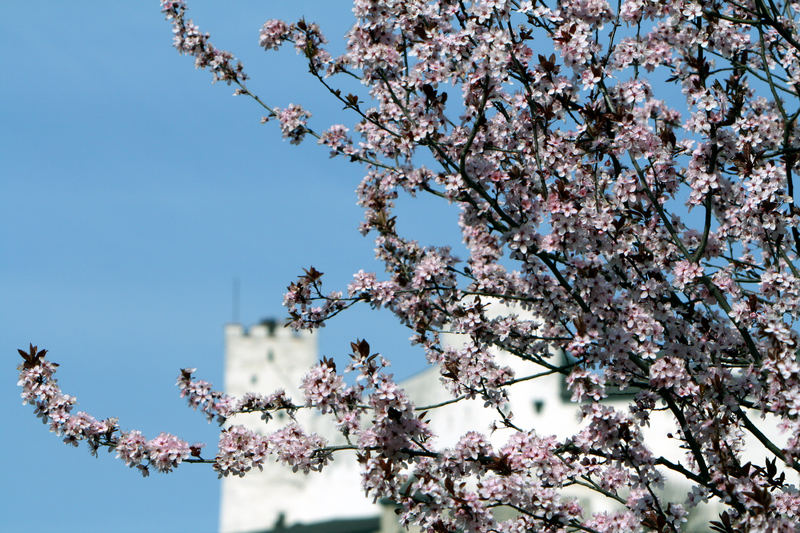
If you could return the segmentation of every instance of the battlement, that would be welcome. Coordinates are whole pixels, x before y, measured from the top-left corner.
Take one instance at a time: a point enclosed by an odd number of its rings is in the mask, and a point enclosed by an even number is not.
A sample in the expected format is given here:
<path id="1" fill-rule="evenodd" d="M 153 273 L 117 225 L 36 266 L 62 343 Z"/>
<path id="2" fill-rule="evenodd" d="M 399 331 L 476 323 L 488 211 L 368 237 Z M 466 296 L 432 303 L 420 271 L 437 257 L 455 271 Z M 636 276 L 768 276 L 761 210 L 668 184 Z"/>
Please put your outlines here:
<path id="1" fill-rule="evenodd" d="M 267 318 L 248 328 L 239 323 L 229 323 L 225 325 L 224 330 L 226 339 L 237 338 L 272 339 L 281 340 L 285 339 L 310 340 L 316 338 L 318 332 L 305 330 L 297 332 L 289 328 L 284 326 L 277 320 L 273 318 Z"/>

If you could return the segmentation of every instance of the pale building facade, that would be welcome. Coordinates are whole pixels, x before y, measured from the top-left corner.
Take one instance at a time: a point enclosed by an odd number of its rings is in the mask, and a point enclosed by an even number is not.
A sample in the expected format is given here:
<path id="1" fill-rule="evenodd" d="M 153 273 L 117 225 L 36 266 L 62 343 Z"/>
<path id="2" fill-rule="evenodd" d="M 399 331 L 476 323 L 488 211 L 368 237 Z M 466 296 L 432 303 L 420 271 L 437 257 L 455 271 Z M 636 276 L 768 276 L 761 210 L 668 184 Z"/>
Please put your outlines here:
<path id="1" fill-rule="evenodd" d="M 299 523 L 311 523 L 340 518 L 357 518 L 377 516 L 378 510 L 362 493 L 356 462 L 341 458 L 333 461 L 322 473 L 300 474 L 274 462 L 267 463 L 262 472 L 254 471 L 243 477 L 227 477 L 222 479 L 220 525 L 222 533 L 246 533 L 266 531 Z M 298 387 L 304 375 L 318 360 L 317 334 L 312 332 L 295 333 L 267 320 L 246 330 L 240 324 L 228 324 L 225 328 L 225 392 L 239 397 L 248 392 L 271 393 L 282 388 L 295 402 L 304 398 Z M 257 414 L 238 415 L 231 420 L 230 424 L 241 424 L 260 433 L 272 432 L 289 422 L 287 415 L 280 413 L 266 425 Z M 316 416 L 304 409 L 295 414 L 297 420 L 308 432 L 315 432 L 335 441 L 335 428 L 327 418 Z"/>
<path id="2" fill-rule="evenodd" d="M 276 531 L 299 524 L 329 523 L 333 520 L 348 520 L 357 525 L 337 527 L 327 526 L 319 531 L 340 531 L 344 533 L 393 533 L 400 530 L 393 513 L 364 497 L 356 460 L 352 455 L 342 454 L 320 473 L 300 474 L 276 463 L 266 464 L 263 472 L 253 472 L 242 478 L 235 477 L 223 478 L 220 525 L 221 533 L 250 533 Z M 297 387 L 306 371 L 318 361 L 317 338 L 315 333 L 293 333 L 270 321 L 245 329 L 239 324 L 228 324 L 225 330 L 226 392 L 238 396 L 250 391 L 268 393 L 284 387 L 289 397 L 298 401 L 303 396 Z M 509 409 L 517 426 L 532 429 L 542 436 L 554 435 L 563 438 L 573 435 L 579 429 L 579 407 L 565 396 L 563 379 L 558 373 L 515 384 L 509 388 Z M 451 446 L 468 430 L 477 430 L 489 434 L 490 425 L 498 420 L 497 414 L 484 407 L 481 399 L 463 401 L 430 411 L 428 415 L 440 446 Z M 671 417 L 663 412 L 653 412 L 649 428 L 645 428 L 645 441 L 653 453 L 677 463 L 685 463 L 685 453 L 676 439 L 666 436 L 677 432 Z M 438 369 L 430 368 L 400 383 L 418 406 L 435 404 L 451 398 L 440 382 Z M 342 442 L 329 418 L 302 411 L 296 417 L 302 426 L 327 438 L 335 445 Z M 617 509 L 620 505 L 578 486 L 569 493 L 580 500 L 586 510 L 592 512 Z M 518 378 L 542 372 L 543 368 L 507 354 L 498 353 L 499 362 L 512 368 Z M 273 431 L 287 421 L 277 417 L 266 424 L 256 415 L 238 415 L 230 423 L 241 424 L 260 432 Z M 681 477 L 668 478 L 667 491 L 680 502 L 689 489 Z M 761 463 L 769 452 L 748 438 L 753 462 Z M 762 430 L 781 444 L 786 437 L 778 434 L 775 424 L 761 421 Z M 490 433 L 493 444 L 501 447 L 510 435 L 509 430 L 501 430 Z M 709 506 L 694 513 L 700 521 L 720 512 Z M 461 343 L 458 336 L 450 335 L 442 341 L 453 346 Z M 608 403 L 627 402 L 629 397 Z"/>

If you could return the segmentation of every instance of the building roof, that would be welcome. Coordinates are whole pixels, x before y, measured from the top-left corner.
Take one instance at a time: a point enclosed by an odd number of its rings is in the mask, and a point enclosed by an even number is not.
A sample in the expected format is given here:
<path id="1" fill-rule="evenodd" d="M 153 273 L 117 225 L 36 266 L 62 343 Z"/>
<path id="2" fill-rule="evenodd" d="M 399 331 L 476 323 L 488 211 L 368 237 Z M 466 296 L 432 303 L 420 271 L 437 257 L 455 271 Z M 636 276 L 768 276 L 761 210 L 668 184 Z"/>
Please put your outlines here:
<path id="1" fill-rule="evenodd" d="M 265 533 L 377 533 L 380 529 L 380 518 L 377 516 L 374 517 L 325 521 L 312 524 L 298 524 L 287 527 L 278 526 L 273 529 L 262 532 Z"/>

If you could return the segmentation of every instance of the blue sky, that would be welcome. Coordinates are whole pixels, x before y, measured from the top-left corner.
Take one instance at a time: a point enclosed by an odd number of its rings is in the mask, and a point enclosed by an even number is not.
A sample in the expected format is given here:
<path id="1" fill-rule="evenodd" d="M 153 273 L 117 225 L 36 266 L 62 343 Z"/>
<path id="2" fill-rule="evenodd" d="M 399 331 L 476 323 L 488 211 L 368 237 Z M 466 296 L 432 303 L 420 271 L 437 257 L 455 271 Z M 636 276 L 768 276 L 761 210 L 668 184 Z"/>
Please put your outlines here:
<path id="1" fill-rule="evenodd" d="M 209 73 L 194 70 L 192 60 L 172 50 L 170 28 L 159 13 L 158 2 L 28 2 L 5 0 L 0 6 L 1 69 L 0 96 L 0 251 L 0 343 L 6 362 L 1 371 L 0 401 L 6 420 L 0 441 L 4 472 L 0 482 L 0 530 L 58 532 L 214 531 L 217 525 L 219 484 L 210 468 L 186 465 L 173 475 L 143 478 L 104 452 L 95 460 L 85 450 L 66 447 L 21 404 L 16 384 L 17 348 L 32 342 L 49 349 L 52 359 L 61 363 L 60 383 L 65 392 L 78 396 L 79 408 L 100 417 L 118 416 L 124 429 L 140 428 L 151 437 L 164 430 L 215 447 L 216 429 L 184 405 L 174 385 L 180 367 L 195 366 L 200 377 L 222 383 L 222 325 L 232 317 L 232 279 L 241 281 L 240 320 L 248 325 L 268 316 L 283 316 L 282 297 L 286 285 L 310 264 L 327 274 L 329 288 L 344 287 L 358 268 L 376 269 L 372 242 L 355 231 L 361 215 L 353 194 L 363 169 L 336 159 L 312 143 L 297 148 L 281 140 L 275 124 L 260 125 L 258 108 L 223 85 L 211 85 Z M 304 62 L 291 51 L 266 53 L 257 47 L 259 26 L 269 18 L 317 20 L 338 51 L 352 16 L 347 2 L 190 1 L 191 15 L 217 46 L 235 52 L 253 78 L 249 86 L 274 107 L 300 102 L 313 112 L 313 127 L 341 122 L 339 107 L 307 74 Z M 325 355 L 345 355 L 350 340 L 363 336 L 392 360 L 398 377 L 420 370 L 424 355 L 407 345 L 408 333 L 386 314 L 363 310 L 343 316 L 321 332 L 321 348 Z M 432 200 L 404 204 L 399 229 L 428 243 L 458 243 L 455 212 Z"/>

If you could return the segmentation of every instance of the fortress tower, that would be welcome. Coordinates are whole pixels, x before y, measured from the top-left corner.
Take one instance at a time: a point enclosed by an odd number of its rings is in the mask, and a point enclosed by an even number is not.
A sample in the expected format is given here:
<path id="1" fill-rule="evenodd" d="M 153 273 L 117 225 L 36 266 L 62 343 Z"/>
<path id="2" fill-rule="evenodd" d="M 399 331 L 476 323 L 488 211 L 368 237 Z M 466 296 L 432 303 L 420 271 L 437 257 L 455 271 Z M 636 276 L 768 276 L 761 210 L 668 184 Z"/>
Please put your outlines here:
<path id="1" fill-rule="evenodd" d="M 265 463 L 262 471 L 251 471 L 244 477 L 226 477 L 222 479 L 220 525 L 221 533 L 249 533 L 275 531 L 300 523 L 319 523 L 341 518 L 363 518 L 377 515 L 378 509 L 362 492 L 357 464 L 348 457 L 333 462 L 320 473 L 314 472 L 307 475 L 292 472 L 290 468 L 270 460 Z M 318 345 L 316 332 L 295 333 L 273 320 L 266 320 L 246 330 L 241 324 L 226 324 L 225 329 L 225 392 L 238 397 L 248 392 L 268 394 L 282 388 L 294 403 L 303 404 L 303 396 L 298 387 L 304 375 L 318 360 Z M 242 425 L 261 434 L 271 433 L 286 425 L 291 419 L 280 411 L 266 424 L 257 413 L 237 415 L 228 420 L 227 425 Z M 304 430 L 317 433 L 335 443 L 338 433 L 332 421 L 301 409 L 294 417 Z"/>
<path id="2" fill-rule="evenodd" d="M 280 326 L 275 320 L 266 320 L 246 331 L 241 324 L 226 324 L 225 329 L 225 389 L 227 393 L 239 397 L 248 392 L 270 393 L 282 388 L 294 402 L 301 403 L 302 396 L 298 388 L 303 375 L 318 359 L 317 337 L 315 333 L 304 332 L 297 334 Z M 302 501 L 309 477 L 295 474 L 282 466 L 269 461 L 262 472 L 253 472 L 244 477 L 227 477 L 222 480 L 220 526 L 220 532 L 250 532 L 271 530 L 277 525 L 292 519 L 298 510 L 294 508 Z M 258 414 L 238 415 L 228 421 L 230 425 L 243 425 L 261 434 L 274 431 L 287 423 L 289 417 L 279 412 L 268 424 L 261 420 Z M 297 419 L 302 423 L 306 422 L 307 414 L 300 412 Z"/>

